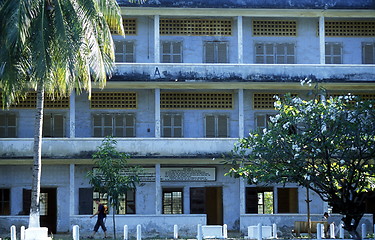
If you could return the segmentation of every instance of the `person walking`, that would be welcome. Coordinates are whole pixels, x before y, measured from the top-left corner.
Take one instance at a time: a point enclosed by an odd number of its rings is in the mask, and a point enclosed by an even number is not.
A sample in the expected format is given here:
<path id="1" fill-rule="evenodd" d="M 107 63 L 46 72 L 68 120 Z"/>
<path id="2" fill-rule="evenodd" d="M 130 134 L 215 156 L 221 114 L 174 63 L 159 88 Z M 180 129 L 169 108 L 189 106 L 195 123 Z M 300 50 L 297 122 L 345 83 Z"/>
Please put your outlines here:
<path id="1" fill-rule="evenodd" d="M 107 234 L 106 233 L 107 229 L 105 225 L 104 220 L 106 218 L 105 207 L 104 205 L 100 203 L 100 199 L 96 198 L 94 200 L 98 207 L 98 211 L 89 218 L 91 218 L 95 217 L 97 214 L 97 221 L 94 227 L 93 234 L 89 237 L 87 238 L 93 239 L 95 234 L 96 234 L 99 229 L 99 227 L 101 227 L 104 233 L 104 238 L 107 238 Z"/>

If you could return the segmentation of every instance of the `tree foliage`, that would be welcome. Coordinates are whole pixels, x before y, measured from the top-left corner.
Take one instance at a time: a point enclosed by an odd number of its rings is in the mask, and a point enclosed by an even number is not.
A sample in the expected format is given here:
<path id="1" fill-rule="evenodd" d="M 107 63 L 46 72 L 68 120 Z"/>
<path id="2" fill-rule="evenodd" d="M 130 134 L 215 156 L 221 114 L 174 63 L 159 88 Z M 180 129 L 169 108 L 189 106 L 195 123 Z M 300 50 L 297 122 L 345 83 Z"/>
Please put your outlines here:
<path id="1" fill-rule="evenodd" d="M 88 176 L 90 183 L 94 188 L 94 190 L 100 193 L 107 193 L 109 204 L 114 209 L 113 213 L 114 229 L 114 235 L 116 240 L 115 223 L 115 213 L 120 205 L 120 197 L 128 192 L 128 190 L 135 190 L 136 186 L 140 182 L 139 175 L 141 173 L 142 169 L 138 167 L 131 167 L 127 164 L 127 160 L 131 157 L 125 153 L 119 152 L 116 148 L 117 141 L 110 137 L 106 137 L 93 155 L 93 160 L 95 165 L 93 170 L 88 172 L 87 176 Z"/>
<path id="2" fill-rule="evenodd" d="M 230 169 L 228 175 L 245 178 L 252 184 L 260 184 L 293 182 L 309 188 L 319 195 L 321 199 L 331 205 L 335 211 L 344 215 L 345 229 L 356 235 L 356 228 L 364 212 L 363 204 L 368 192 L 374 191 L 375 169 L 374 163 L 375 155 L 375 103 L 368 101 L 363 101 L 350 95 L 325 100 L 321 95 L 311 100 L 304 100 L 298 97 L 287 96 L 282 100 L 278 98 L 275 103 L 275 107 L 278 112 L 276 116 L 270 118 L 269 127 L 261 131 L 251 132 L 248 137 L 241 139 L 232 151 L 234 164 L 242 163 Z"/>

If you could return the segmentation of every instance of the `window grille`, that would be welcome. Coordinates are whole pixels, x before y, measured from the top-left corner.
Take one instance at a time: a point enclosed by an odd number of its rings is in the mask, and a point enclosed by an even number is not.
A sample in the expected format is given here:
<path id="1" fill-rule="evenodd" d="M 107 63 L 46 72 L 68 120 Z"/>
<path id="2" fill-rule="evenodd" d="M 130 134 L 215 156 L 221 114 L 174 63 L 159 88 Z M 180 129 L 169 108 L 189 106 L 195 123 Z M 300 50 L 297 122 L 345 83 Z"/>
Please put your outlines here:
<path id="1" fill-rule="evenodd" d="M 114 41 L 115 47 L 115 62 L 126 62 L 130 63 L 135 62 L 135 45 L 133 41 Z"/>
<path id="2" fill-rule="evenodd" d="M 69 104 L 70 98 L 68 97 L 63 97 L 61 98 L 49 96 L 45 96 L 44 99 L 44 108 L 47 109 L 62 109 L 69 108 Z M 22 100 L 22 98 L 17 104 L 13 104 L 12 103 L 11 108 L 26 109 L 32 109 L 36 108 L 37 93 L 35 92 L 31 92 L 29 93 L 28 93 L 26 98 Z M 0 93 L 0 98 L 2 97 L 2 93 Z M 0 103 L 1 108 L 2 107 L 2 103 Z"/>
<path id="3" fill-rule="evenodd" d="M 103 137 L 107 136 L 120 137 L 135 137 L 135 118 L 134 114 L 120 114 L 104 113 L 99 114 L 93 114 L 93 137 Z"/>
<path id="4" fill-rule="evenodd" d="M 45 113 L 43 116 L 43 137 L 65 137 L 65 116 L 62 114 L 49 113 Z"/>
<path id="5" fill-rule="evenodd" d="M 205 42 L 204 45 L 204 62 L 207 63 L 227 63 L 229 62 L 228 55 L 228 43 L 226 42 Z"/>
<path id="6" fill-rule="evenodd" d="M 365 64 L 375 64 L 375 42 L 364 42 L 366 43 L 362 43 L 362 63 Z"/>
<path id="7" fill-rule="evenodd" d="M 281 98 L 285 97 L 284 96 L 284 94 L 272 93 L 254 93 L 253 98 L 253 109 L 264 109 L 266 110 L 275 109 L 274 104 L 274 103 L 276 100 L 274 96 L 278 96 Z M 291 94 L 292 97 L 296 97 L 298 95 L 296 94 Z"/>
<path id="8" fill-rule="evenodd" d="M 93 92 L 91 98 L 91 108 L 94 109 L 136 109 L 137 107 L 137 94 L 134 92 Z"/>
<path id="9" fill-rule="evenodd" d="M 225 138 L 229 137 L 229 125 L 228 116 L 226 115 L 206 115 L 205 118 L 205 137 L 210 138 Z"/>
<path id="10" fill-rule="evenodd" d="M 330 42 L 326 42 L 325 45 L 325 63 L 328 64 L 342 64 L 342 44 L 340 43 Z"/>
<path id="11" fill-rule="evenodd" d="M 292 20 L 253 20 L 252 25 L 253 23 L 253 36 L 297 36 L 297 22 Z"/>
<path id="12" fill-rule="evenodd" d="M 181 35 L 204 36 L 232 36 L 232 29 L 233 21 L 229 19 L 225 20 L 213 19 L 160 19 L 160 35 Z"/>
<path id="13" fill-rule="evenodd" d="M 233 109 L 233 93 L 179 93 L 165 92 L 161 93 L 160 104 L 162 109 Z"/>
<path id="14" fill-rule="evenodd" d="M 12 113 L 3 113 L 5 114 L 0 114 L 0 138 L 12 138 L 17 137 L 17 118 L 16 114 Z"/>
<path id="15" fill-rule="evenodd" d="M 123 23 L 124 31 L 125 35 L 137 35 L 137 20 L 132 18 L 123 18 Z M 110 33 L 114 34 L 118 34 L 118 32 L 117 31 L 113 31 Z"/>
<path id="16" fill-rule="evenodd" d="M 166 113 L 162 115 L 162 137 L 183 137 L 183 119 L 181 114 L 172 114 Z"/>
<path id="17" fill-rule="evenodd" d="M 375 94 L 367 93 L 352 93 L 353 96 L 357 96 L 362 100 L 366 101 L 367 100 L 375 100 Z M 347 95 L 347 93 L 333 93 L 335 94 L 330 94 L 329 96 L 334 98 L 335 97 L 344 96 L 342 95 Z"/>
<path id="18" fill-rule="evenodd" d="M 176 42 L 166 41 L 162 41 L 161 46 L 161 57 L 162 63 L 181 63 L 183 62 L 182 53 L 182 42 Z"/>
<path id="19" fill-rule="evenodd" d="M 182 214 L 183 212 L 183 193 L 182 189 L 163 189 L 163 214 Z"/>
<path id="20" fill-rule="evenodd" d="M 256 43 L 255 46 L 255 55 L 256 63 L 263 64 L 294 64 L 295 62 L 295 53 L 294 51 L 295 47 L 294 43 Z"/>
<path id="21" fill-rule="evenodd" d="M 325 32 L 326 36 L 331 37 L 371 37 L 375 36 L 375 21 L 325 21 Z"/>

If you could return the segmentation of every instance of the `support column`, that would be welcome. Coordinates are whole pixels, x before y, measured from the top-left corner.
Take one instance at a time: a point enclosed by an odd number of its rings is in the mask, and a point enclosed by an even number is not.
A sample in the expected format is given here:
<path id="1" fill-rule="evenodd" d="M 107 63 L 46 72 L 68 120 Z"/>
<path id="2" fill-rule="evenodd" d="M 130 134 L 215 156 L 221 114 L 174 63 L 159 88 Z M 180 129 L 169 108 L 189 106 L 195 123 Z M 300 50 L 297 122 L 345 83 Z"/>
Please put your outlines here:
<path id="1" fill-rule="evenodd" d="M 243 18 L 242 16 L 238 16 L 237 19 L 237 28 L 238 36 L 237 34 L 238 42 L 238 63 L 241 64 L 243 63 Z"/>
<path id="2" fill-rule="evenodd" d="M 154 18 L 154 63 L 160 63 L 160 17 L 159 15 L 155 15 Z"/>
<path id="3" fill-rule="evenodd" d="M 155 213 L 156 215 L 160 215 L 162 213 L 161 209 L 162 205 L 162 192 L 161 185 L 160 170 L 161 168 L 160 164 L 156 164 L 155 167 L 155 174 L 156 172 L 155 179 Z"/>
<path id="4" fill-rule="evenodd" d="M 246 213 L 245 208 L 245 182 L 246 180 L 242 178 L 239 178 L 240 201 L 240 215 L 241 215 Z"/>
<path id="5" fill-rule="evenodd" d="M 69 102 L 70 106 L 69 111 L 69 137 L 71 138 L 75 138 L 75 97 L 76 95 L 74 89 L 71 93 Z"/>
<path id="6" fill-rule="evenodd" d="M 320 64 L 325 64 L 325 18 L 326 17 L 323 16 L 319 17 L 319 36 L 320 54 Z"/>
<path id="7" fill-rule="evenodd" d="M 158 89 L 155 89 L 155 138 L 160 138 L 161 136 L 161 127 L 160 104 L 160 89 L 156 88 Z"/>
<path id="8" fill-rule="evenodd" d="M 238 118 L 239 126 L 239 138 L 243 138 L 244 136 L 244 95 L 244 90 L 242 89 L 238 89 L 238 111 L 239 115 Z"/>
<path id="9" fill-rule="evenodd" d="M 75 212 L 76 207 L 75 200 L 75 164 L 70 164 L 70 180 L 69 184 L 70 196 L 70 208 L 69 210 L 70 214 L 69 214 L 70 216 L 75 215 L 76 211 Z"/>

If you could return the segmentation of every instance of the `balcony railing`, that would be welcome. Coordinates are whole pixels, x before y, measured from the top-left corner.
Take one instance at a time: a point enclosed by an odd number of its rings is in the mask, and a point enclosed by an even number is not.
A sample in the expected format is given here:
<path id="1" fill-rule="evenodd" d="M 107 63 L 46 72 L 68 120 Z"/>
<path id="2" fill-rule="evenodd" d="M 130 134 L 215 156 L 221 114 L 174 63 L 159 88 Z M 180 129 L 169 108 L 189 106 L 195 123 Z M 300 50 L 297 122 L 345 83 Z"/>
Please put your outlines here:
<path id="1" fill-rule="evenodd" d="M 220 64 L 168 63 L 116 63 L 116 73 L 112 81 L 180 81 L 178 82 L 211 81 L 220 82 L 220 81 L 243 82 L 298 82 L 302 79 L 308 79 L 327 82 L 359 82 L 374 81 L 375 77 L 375 65 L 353 64 L 328 64 L 324 65 L 320 64 Z"/>
<path id="2" fill-rule="evenodd" d="M 233 138 L 116 138 L 117 142 L 117 149 L 122 152 L 126 152 L 135 157 L 177 157 L 181 158 L 186 157 L 198 157 L 207 158 L 220 157 L 224 154 L 232 151 L 233 145 L 238 139 Z M 42 157 L 47 158 L 91 158 L 91 154 L 97 150 L 103 139 L 101 138 L 44 138 L 42 146 Z M 27 158 L 33 156 L 33 138 L 14 138 L 12 139 L 1 139 L 0 144 L 0 158 Z"/>

